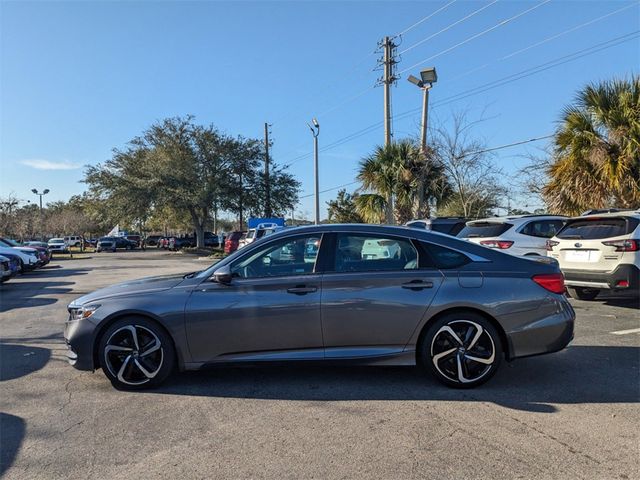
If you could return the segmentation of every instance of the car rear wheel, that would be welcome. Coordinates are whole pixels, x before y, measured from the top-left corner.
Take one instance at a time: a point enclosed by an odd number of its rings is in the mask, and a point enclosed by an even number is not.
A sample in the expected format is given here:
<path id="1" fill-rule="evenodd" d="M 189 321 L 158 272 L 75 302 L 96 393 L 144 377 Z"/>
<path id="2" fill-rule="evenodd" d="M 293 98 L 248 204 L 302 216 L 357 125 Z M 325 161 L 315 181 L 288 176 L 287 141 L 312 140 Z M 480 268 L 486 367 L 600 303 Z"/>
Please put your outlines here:
<path id="1" fill-rule="evenodd" d="M 99 346 L 99 354 L 100 364 L 105 374 L 116 388 L 124 390 L 135 390 L 154 387 L 160 385 L 173 371 L 175 364 L 175 354 L 172 341 L 162 328 L 152 321 L 139 317 L 131 317 L 119 320 L 109 327 L 102 337 Z"/>
<path id="2" fill-rule="evenodd" d="M 419 349 L 419 357 L 423 366 L 443 384 L 457 388 L 473 388 L 489 380 L 497 371 L 503 355 L 503 350 L 500 338 L 494 326 L 482 316 L 473 312 L 462 312 L 444 315 L 433 323 L 423 337 Z"/>
<path id="3" fill-rule="evenodd" d="M 594 300 L 600 292 L 600 289 L 595 289 L 580 287 L 567 287 L 569 294 L 572 298 L 577 299 L 589 301 L 590 300 Z"/>

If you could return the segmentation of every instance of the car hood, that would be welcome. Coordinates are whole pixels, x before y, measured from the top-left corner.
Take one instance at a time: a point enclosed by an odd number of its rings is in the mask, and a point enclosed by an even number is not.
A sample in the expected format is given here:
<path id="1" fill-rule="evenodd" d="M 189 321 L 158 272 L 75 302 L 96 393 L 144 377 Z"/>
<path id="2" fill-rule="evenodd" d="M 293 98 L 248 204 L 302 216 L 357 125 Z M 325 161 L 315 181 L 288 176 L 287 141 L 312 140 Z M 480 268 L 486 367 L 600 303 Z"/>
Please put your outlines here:
<path id="1" fill-rule="evenodd" d="M 167 275 L 150 277 L 124 282 L 100 289 L 75 299 L 68 307 L 76 307 L 80 306 L 103 299 L 143 293 L 156 292 L 170 289 L 181 283 L 184 279 L 184 274 L 178 275 Z"/>

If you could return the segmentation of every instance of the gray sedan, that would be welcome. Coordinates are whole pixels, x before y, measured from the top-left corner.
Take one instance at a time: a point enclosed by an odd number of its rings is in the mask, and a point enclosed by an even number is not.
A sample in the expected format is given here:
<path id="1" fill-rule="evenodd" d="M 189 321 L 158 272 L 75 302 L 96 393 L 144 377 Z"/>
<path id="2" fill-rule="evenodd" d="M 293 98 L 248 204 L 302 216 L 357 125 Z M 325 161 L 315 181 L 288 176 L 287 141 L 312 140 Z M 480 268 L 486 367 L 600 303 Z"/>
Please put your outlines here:
<path id="1" fill-rule="evenodd" d="M 435 232 L 399 227 L 366 225 L 325 225 L 288 229 L 261 239 L 205 270 L 179 276 L 153 277 L 105 288 L 76 299 L 68 306 L 69 316 L 64 333 L 70 364 L 81 370 L 101 369 L 117 389 L 136 389 L 160 385 L 174 370 L 191 370 L 213 365 L 306 361 L 349 362 L 371 365 L 422 365 L 441 382 L 454 387 L 474 387 L 488 380 L 497 370 L 501 361 L 562 350 L 572 339 L 575 314 L 564 295 L 564 280 L 557 266 L 509 255 Z"/>

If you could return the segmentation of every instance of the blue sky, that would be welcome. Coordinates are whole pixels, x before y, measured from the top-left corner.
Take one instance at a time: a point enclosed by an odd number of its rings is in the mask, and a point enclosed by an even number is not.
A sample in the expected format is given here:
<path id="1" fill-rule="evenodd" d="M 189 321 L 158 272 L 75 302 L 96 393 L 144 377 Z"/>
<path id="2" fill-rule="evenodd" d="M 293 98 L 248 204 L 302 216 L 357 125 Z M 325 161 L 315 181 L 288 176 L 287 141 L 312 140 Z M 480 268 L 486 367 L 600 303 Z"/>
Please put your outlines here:
<path id="1" fill-rule="evenodd" d="M 265 121 L 272 123 L 273 156 L 280 165 L 294 161 L 289 170 L 302 181 L 302 196 L 312 192 L 312 156 L 312 138 L 305 122 L 317 115 L 321 125 L 320 149 L 378 121 L 380 126 L 321 153 L 320 190 L 352 182 L 359 160 L 384 140 L 382 88 L 371 88 L 380 72 L 373 72 L 377 56 L 372 53 L 381 37 L 398 33 L 445 6 L 451 1 L 356 1 L 224 2 L 112 1 L 37 2 L 0 0 L 0 197 L 12 193 L 24 200 L 37 198 L 29 190 L 50 188 L 47 200 L 63 200 L 84 190 L 81 166 L 100 162 L 156 120 L 169 116 L 193 114 L 199 123 L 212 123 L 227 133 L 261 138 Z M 467 110 L 470 118 L 486 117 L 474 132 L 491 147 L 552 133 L 563 107 L 585 83 L 638 72 L 640 53 L 639 38 L 483 92 L 478 87 L 640 29 L 640 4 L 636 1 L 547 1 L 484 0 L 454 2 L 403 35 L 400 52 L 430 36 L 434 37 L 403 53 L 398 71 L 417 65 L 403 74 L 392 92 L 394 115 L 420 108 L 420 91 L 405 80 L 408 74 L 435 64 L 440 79 L 431 92 L 430 122 L 446 125 L 453 111 Z M 507 184 L 524 161 L 521 156 L 545 145 L 541 142 L 498 151 L 495 158 L 507 174 Z M 393 122 L 396 138 L 419 133 L 419 110 Z M 313 198 L 303 198 L 296 212 L 311 216 Z M 472 37 L 539 4 L 537 8 L 476 38 Z M 563 32 L 628 6 L 624 10 L 568 33 Z M 462 91 L 474 94 L 455 102 L 443 102 Z M 336 194 L 332 190 L 321 196 L 321 207 Z M 451 25 L 485 6 L 481 11 L 455 26 Z M 533 46 L 560 33 L 560 37 Z"/>

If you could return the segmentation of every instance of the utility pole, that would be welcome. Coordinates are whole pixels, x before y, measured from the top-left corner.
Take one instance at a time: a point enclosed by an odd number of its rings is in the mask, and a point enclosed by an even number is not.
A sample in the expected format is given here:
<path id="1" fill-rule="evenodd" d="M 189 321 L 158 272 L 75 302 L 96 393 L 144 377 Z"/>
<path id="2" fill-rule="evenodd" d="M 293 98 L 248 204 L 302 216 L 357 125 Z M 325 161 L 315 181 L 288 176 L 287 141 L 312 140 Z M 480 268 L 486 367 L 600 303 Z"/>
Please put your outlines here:
<path id="1" fill-rule="evenodd" d="M 385 145 L 391 144 L 392 130 L 391 97 L 390 87 L 398 78 L 395 74 L 395 66 L 398 62 L 396 58 L 396 50 L 397 46 L 393 41 L 393 37 L 385 36 L 380 45 L 383 50 L 383 57 L 380 62 L 383 66 L 383 76 L 378 83 L 383 85 L 384 93 L 384 119 Z"/>
<path id="2" fill-rule="evenodd" d="M 315 218 L 314 222 L 317 226 L 320 222 L 319 193 L 319 175 L 318 152 L 318 138 L 320 131 L 320 126 L 315 116 L 312 120 L 313 125 L 306 123 L 310 129 L 314 139 L 314 178 L 315 208 Z"/>
<path id="3" fill-rule="evenodd" d="M 270 190 L 269 157 L 269 124 L 265 122 L 264 126 L 265 158 L 265 174 L 264 172 L 265 180 L 265 209 L 264 213 L 265 217 L 270 218 L 272 217 L 271 200 Z"/>

